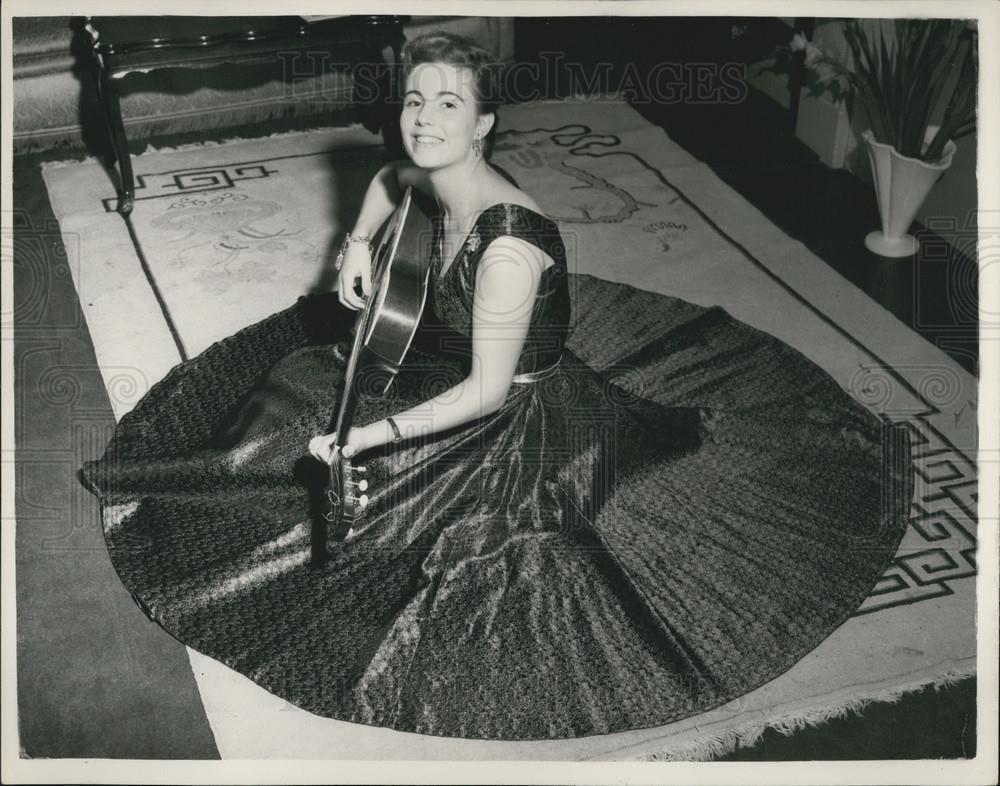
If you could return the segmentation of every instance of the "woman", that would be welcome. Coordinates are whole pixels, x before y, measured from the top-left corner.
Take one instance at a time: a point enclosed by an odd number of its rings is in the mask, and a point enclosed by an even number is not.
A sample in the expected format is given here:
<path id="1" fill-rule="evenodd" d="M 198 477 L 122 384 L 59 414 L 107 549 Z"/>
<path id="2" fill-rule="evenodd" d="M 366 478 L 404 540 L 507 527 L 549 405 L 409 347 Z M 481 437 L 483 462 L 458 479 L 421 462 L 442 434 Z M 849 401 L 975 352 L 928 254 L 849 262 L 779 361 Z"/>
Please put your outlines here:
<path id="1" fill-rule="evenodd" d="M 150 615 L 176 637 L 309 711 L 330 717 L 438 735 L 509 739 L 579 736 L 663 724 L 718 706 L 783 673 L 853 613 L 891 559 L 905 525 L 912 484 L 906 439 L 853 401 L 823 371 L 772 337 L 741 324 L 725 312 L 568 272 L 559 229 L 534 202 L 487 163 L 497 118 L 487 53 L 465 39 L 435 33 L 409 43 L 401 131 L 409 160 L 383 167 L 369 188 L 343 256 L 338 294 L 305 299 L 173 369 L 121 423 L 105 457 L 84 467 L 84 480 L 103 502 L 104 530 L 116 570 Z M 437 202 L 431 291 L 422 330 L 387 397 L 363 397 L 343 451 L 368 463 L 371 485 L 366 513 L 346 542 L 330 544 L 323 568 L 309 568 L 309 480 L 332 456 L 335 435 L 323 434 L 343 384 L 350 325 L 371 289 L 368 241 L 409 185 Z M 570 332 L 570 295 L 582 318 Z"/>
<path id="2" fill-rule="evenodd" d="M 425 36 L 407 47 L 408 68 L 400 124 L 403 145 L 411 160 L 394 162 L 379 172 L 366 194 L 354 232 L 349 233 L 339 280 L 340 302 L 349 308 L 360 309 L 364 303 L 355 291 L 355 282 L 360 279 L 366 296 L 371 288 L 371 254 L 368 242 L 396 207 L 403 189 L 410 186 L 434 196 L 442 212 L 441 258 L 451 261 L 485 210 L 507 206 L 539 215 L 542 211 L 532 199 L 489 166 L 485 154 L 496 129 L 496 113 L 487 99 L 496 100 L 496 88 L 488 52 L 452 36 Z M 392 418 L 352 430 L 344 450 L 346 456 L 396 440 L 420 438 L 494 413 L 502 405 L 516 372 L 543 272 L 555 264 L 546 252 L 526 239 L 509 234 L 492 241 L 480 254 L 475 274 L 475 303 L 470 374 L 457 386 Z M 328 460 L 335 434 L 314 440 L 309 449 L 319 460 Z M 445 263 L 439 273 L 443 277 L 450 265 Z M 458 59 L 460 66 L 442 59 Z"/>

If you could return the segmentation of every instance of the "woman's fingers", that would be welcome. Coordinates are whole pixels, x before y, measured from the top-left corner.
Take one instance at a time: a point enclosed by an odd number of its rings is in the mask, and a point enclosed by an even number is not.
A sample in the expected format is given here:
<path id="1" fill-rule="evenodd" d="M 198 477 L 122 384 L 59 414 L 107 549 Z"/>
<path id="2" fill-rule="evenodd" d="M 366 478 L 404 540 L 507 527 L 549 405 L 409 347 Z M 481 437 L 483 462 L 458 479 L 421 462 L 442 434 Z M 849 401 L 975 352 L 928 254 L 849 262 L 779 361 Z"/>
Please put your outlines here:
<path id="1" fill-rule="evenodd" d="M 336 432 L 327 435 L 322 435 L 314 437 L 310 440 L 308 448 L 311 455 L 318 460 L 327 463 L 332 463 L 337 451 L 336 444 Z M 356 439 L 340 447 L 341 454 L 346 458 L 354 455 L 359 451 L 359 446 Z M 351 433 L 347 439 L 351 439 Z"/>
<path id="2" fill-rule="evenodd" d="M 370 296 L 372 287 L 371 276 L 371 256 L 367 248 L 360 245 L 352 245 L 345 255 L 339 278 L 338 294 L 341 304 L 356 310 L 365 307 L 365 297 Z M 363 296 L 358 295 L 355 289 L 355 285 L 360 277 Z"/>
<path id="3" fill-rule="evenodd" d="M 327 463 L 332 463 L 336 452 L 335 442 L 336 443 L 337 432 L 334 432 L 322 438 L 324 440 L 325 456 L 323 460 Z"/>
<path id="4" fill-rule="evenodd" d="M 359 303 L 359 299 L 355 291 L 354 285 L 355 277 L 351 276 L 347 282 L 347 286 L 342 290 L 345 304 L 350 308 L 356 310 L 360 308 L 362 304 Z"/>
<path id="5" fill-rule="evenodd" d="M 343 275 L 341 275 L 338 280 L 338 299 L 341 304 L 346 307 L 349 307 L 345 297 L 346 287 L 346 283 L 345 279 Z"/>
<path id="6" fill-rule="evenodd" d="M 341 276 L 338 289 L 338 297 L 342 305 L 355 310 L 363 307 L 364 303 L 355 292 L 353 283 L 356 278 L 352 276 Z"/>
<path id="7" fill-rule="evenodd" d="M 356 310 L 364 307 L 365 303 L 364 299 L 357 294 L 354 285 L 357 279 L 357 275 L 351 274 L 344 280 L 347 285 L 340 289 L 341 301 L 348 307 Z"/>
<path id="8" fill-rule="evenodd" d="M 317 436 L 310 440 L 309 449 L 311 455 L 318 460 L 325 463 L 331 463 L 335 455 L 336 451 L 335 443 L 336 437 L 336 433 Z"/>
<path id="9" fill-rule="evenodd" d="M 349 431 L 344 445 L 341 446 L 341 453 L 346 458 L 351 457 L 357 453 L 362 446 L 359 444 L 363 431 L 352 427 Z"/>

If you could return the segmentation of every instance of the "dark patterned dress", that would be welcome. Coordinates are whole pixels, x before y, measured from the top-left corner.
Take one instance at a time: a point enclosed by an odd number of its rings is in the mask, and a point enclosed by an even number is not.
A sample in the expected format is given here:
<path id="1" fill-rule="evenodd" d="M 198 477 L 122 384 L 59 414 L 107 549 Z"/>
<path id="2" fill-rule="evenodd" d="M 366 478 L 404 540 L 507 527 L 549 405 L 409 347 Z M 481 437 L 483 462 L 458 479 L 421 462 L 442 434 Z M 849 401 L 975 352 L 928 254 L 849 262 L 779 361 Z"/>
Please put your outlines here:
<path id="1" fill-rule="evenodd" d="M 856 611 L 890 560 L 903 533 L 912 485 L 907 438 L 850 398 L 831 377 L 793 349 L 723 311 L 569 272 L 556 224 L 524 207 L 500 203 L 482 213 L 457 258 L 437 276 L 419 338 L 387 397 L 364 396 L 354 423 L 364 424 L 427 400 L 462 380 L 468 366 L 475 266 L 492 239 L 509 234 L 538 246 L 555 261 L 543 274 L 517 378 L 499 412 L 416 443 L 382 447 L 363 455 L 372 485 L 367 516 L 348 541 L 329 541 L 325 566 L 310 565 L 311 487 L 324 468 L 307 454 L 309 438 L 327 430 L 342 385 L 354 313 L 340 306 L 334 294 L 308 297 L 175 367 L 120 423 L 103 459 L 84 465 L 82 480 L 102 501 L 103 528 L 113 562 L 125 585 L 155 621 L 182 642 L 242 673 L 272 693 L 318 715 L 422 733 L 475 738 L 532 739 L 589 735 L 664 724 L 720 705 L 782 674 Z"/>

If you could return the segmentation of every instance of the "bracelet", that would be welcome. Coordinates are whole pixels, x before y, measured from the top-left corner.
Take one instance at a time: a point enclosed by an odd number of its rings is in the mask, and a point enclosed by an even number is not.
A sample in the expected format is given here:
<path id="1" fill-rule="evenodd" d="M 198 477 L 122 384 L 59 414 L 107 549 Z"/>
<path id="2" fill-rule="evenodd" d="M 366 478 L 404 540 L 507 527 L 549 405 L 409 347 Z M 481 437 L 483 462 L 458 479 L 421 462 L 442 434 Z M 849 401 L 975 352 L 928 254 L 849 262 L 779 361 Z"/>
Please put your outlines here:
<path id="1" fill-rule="evenodd" d="M 349 232 L 345 237 L 335 260 L 334 267 L 336 271 L 340 271 L 342 267 L 343 262 L 348 246 L 352 243 L 365 243 L 371 252 L 371 238 L 368 234 L 360 233 L 357 234 Z"/>
<path id="2" fill-rule="evenodd" d="M 396 423 L 392 417 L 385 418 L 393 433 L 393 437 L 392 442 L 395 443 L 402 441 L 403 437 Z"/>

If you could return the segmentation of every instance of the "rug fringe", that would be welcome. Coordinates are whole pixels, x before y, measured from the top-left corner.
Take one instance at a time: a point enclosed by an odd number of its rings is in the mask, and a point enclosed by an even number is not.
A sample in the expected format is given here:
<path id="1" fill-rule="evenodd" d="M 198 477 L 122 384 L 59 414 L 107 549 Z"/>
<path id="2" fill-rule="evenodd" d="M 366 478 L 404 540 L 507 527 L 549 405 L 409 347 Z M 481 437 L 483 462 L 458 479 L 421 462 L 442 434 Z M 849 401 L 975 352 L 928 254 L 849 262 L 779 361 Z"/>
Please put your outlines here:
<path id="1" fill-rule="evenodd" d="M 89 163 L 98 163 L 97 157 L 87 154 L 80 154 L 67 158 L 55 160 L 41 161 L 38 166 L 42 171 L 80 164 Z"/>
<path id="2" fill-rule="evenodd" d="M 787 736 L 811 726 L 820 726 L 832 720 L 846 718 L 853 714 L 860 715 L 867 706 L 874 703 L 896 704 L 907 694 L 932 686 L 935 691 L 951 686 L 976 674 L 975 666 L 965 669 L 954 669 L 939 676 L 859 695 L 834 706 L 812 708 L 784 715 L 774 719 L 751 722 L 719 734 L 710 734 L 680 743 L 660 751 L 646 753 L 634 758 L 646 761 L 709 761 L 755 745 L 769 728 Z"/>
<path id="3" fill-rule="evenodd" d="M 142 155 L 149 153 L 173 152 L 225 145 L 232 143 L 251 142 L 311 134 L 338 133 L 355 133 L 364 129 L 361 123 L 353 123 L 346 126 L 321 126 L 296 130 L 275 132 L 266 135 L 250 137 L 234 136 L 221 139 L 187 143 L 171 146 L 159 146 L 149 145 Z"/>

